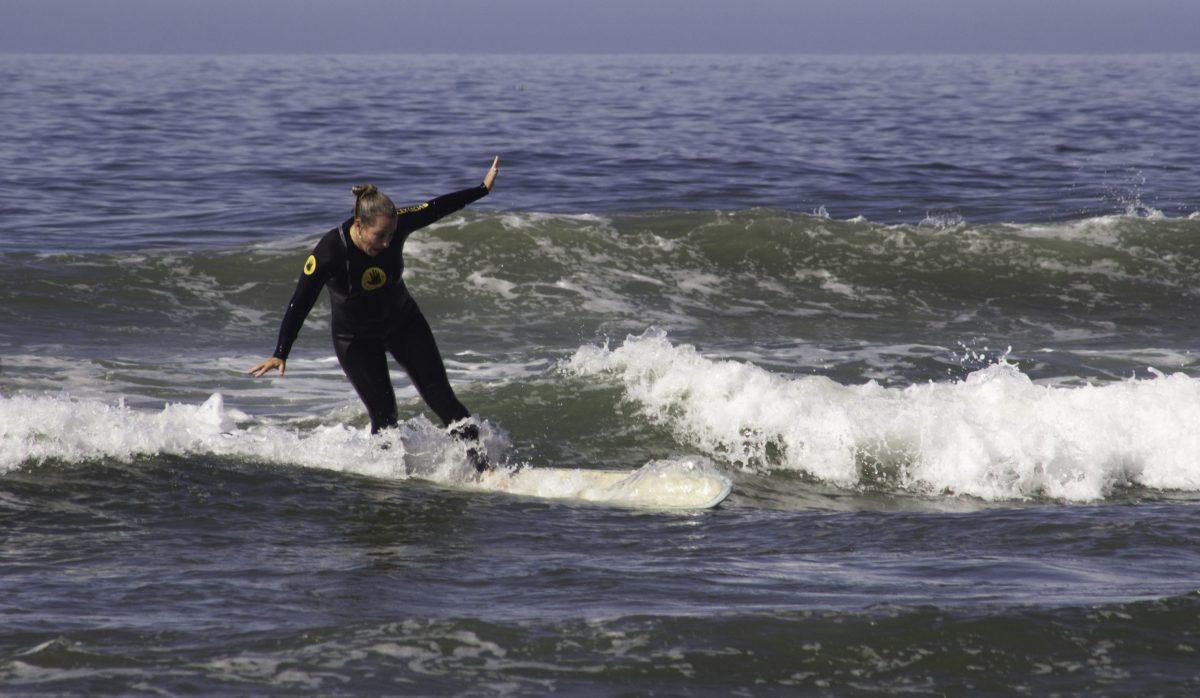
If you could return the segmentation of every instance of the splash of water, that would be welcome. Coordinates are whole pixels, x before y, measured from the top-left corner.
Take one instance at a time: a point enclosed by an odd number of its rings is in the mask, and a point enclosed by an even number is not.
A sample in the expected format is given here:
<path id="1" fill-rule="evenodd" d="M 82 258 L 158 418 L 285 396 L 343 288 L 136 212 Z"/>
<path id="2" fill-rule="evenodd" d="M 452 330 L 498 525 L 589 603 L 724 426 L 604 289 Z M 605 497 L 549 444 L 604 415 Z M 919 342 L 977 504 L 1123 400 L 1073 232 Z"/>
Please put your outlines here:
<path id="1" fill-rule="evenodd" d="M 897 489 L 930 494 L 965 494 L 992 500 L 1041 497 L 1078 501 L 1101 499 L 1123 485 L 1189 490 L 1200 489 L 1200 434 L 1193 426 L 1200 421 L 1200 381 L 1183 374 L 1076 387 L 1038 385 L 1005 359 L 970 373 L 964 381 L 886 388 L 874 382 L 846 386 L 823 377 L 784 378 L 747 363 L 707 359 L 690 345 L 673 346 L 661 331 L 628 338 L 620 348 L 583 346 L 564 367 L 579 376 L 613 376 L 646 417 L 673 429 L 678 439 L 714 457 L 749 470 L 793 469 L 844 487 Z"/>

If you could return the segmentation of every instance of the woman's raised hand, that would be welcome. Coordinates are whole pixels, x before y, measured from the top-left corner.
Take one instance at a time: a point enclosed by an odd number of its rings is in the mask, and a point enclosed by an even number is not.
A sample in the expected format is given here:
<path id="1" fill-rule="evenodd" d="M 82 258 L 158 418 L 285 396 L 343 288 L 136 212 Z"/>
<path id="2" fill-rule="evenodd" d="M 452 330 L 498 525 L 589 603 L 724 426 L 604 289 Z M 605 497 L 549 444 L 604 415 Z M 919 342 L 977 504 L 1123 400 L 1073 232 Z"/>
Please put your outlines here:
<path id="1" fill-rule="evenodd" d="M 496 156 L 492 164 L 483 181 L 483 185 L 490 191 L 492 189 L 494 181 L 497 175 L 499 167 L 499 156 Z"/>
<path id="2" fill-rule="evenodd" d="M 281 376 L 285 374 L 286 361 L 275 357 L 271 357 L 257 366 L 249 370 L 248 373 L 256 377 L 261 377 L 273 369 L 277 368 Z"/>

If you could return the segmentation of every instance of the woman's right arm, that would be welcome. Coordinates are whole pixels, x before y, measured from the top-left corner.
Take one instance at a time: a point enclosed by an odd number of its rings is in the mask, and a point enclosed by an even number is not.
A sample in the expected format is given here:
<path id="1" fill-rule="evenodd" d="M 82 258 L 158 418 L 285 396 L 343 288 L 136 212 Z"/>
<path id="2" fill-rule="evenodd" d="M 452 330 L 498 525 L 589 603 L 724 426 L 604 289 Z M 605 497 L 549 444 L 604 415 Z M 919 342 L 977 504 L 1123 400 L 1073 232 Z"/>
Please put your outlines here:
<path id="1" fill-rule="evenodd" d="M 328 254 L 324 239 L 306 260 L 295 290 L 289 303 L 280 327 L 276 349 L 273 356 L 250 370 L 249 374 L 259 377 L 277 368 L 282 376 L 285 372 L 287 359 L 293 344 L 306 318 L 331 274 L 333 265 L 332 256 Z"/>

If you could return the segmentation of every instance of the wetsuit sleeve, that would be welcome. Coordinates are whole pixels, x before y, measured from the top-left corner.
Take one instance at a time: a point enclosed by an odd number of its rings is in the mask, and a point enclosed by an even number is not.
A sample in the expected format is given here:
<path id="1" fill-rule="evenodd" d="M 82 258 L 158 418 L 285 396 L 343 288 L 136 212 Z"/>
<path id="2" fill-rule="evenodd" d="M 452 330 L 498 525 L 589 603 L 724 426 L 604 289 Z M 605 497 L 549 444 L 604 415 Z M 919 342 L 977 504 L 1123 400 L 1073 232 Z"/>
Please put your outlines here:
<path id="1" fill-rule="evenodd" d="M 304 322 L 332 273 L 334 261 L 329 244 L 329 236 L 325 236 L 306 260 L 281 324 L 276 348 L 273 357 L 286 361 L 292 346 Z"/>
<path id="2" fill-rule="evenodd" d="M 465 207 L 488 194 L 489 190 L 482 184 L 476 187 L 447 194 L 414 206 L 398 210 L 397 227 L 396 235 L 402 240 L 413 232 Z"/>

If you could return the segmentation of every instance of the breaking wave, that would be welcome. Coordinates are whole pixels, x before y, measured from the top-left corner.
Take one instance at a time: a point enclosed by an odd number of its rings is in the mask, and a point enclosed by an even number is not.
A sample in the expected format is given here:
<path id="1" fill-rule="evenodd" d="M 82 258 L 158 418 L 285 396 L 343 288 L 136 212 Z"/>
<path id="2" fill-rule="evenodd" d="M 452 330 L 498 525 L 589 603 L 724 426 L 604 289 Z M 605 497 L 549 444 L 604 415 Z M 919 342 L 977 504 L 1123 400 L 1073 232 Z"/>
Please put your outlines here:
<path id="1" fill-rule="evenodd" d="M 965 380 L 889 388 L 875 382 L 845 386 L 821 376 L 785 377 L 744 362 L 707 359 L 690 345 L 673 345 L 661 331 L 628 338 L 620 348 L 582 346 L 564 367 L 581 376 L 612 376 L 646 417 L 670 427 L 678 439 L 711 456 L 749 470 L 793 470 L 842 487 L 895 489 L 920 493 L 968 495 L 993 500 L 1045 497 L 1073 501 L 1097 500 L 1126 485 L 1179 490 L 1200 490 L 1200 381 L 1181 373 L 1074 387 L 1038 384 L 1004 360 L 968 374 Z"/>

